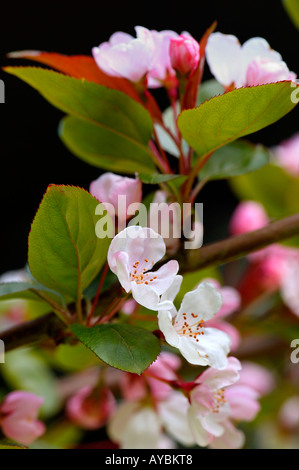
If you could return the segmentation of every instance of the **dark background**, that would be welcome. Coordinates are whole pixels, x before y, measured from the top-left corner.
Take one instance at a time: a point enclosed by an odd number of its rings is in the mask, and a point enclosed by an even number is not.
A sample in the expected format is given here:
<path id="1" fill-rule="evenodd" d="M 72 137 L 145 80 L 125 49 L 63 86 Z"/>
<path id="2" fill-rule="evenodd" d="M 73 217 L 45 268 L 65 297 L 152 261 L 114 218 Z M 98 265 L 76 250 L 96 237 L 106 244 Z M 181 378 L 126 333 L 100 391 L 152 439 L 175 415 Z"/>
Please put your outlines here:
<path id="1" fill-rule="evenodd" d="M 216 19 L 219 31 L 236 35 L 242 43 L 253 36 L 261 36 L 267 39 L 273 48 L 279 51 L 291 70 L 299 73 L 299 34 L 286 14 L 279 0 L 259 1 L 254 0 L 226 1 L 196 0 L 135 2 L 115 0 L 108 1 L 54 1 L 44 0 L 38 2 L 28 1 L 24 2 L 6 1 L 1 3 L 1 32 L 0 51 L 1 65 L 12 64 L 16 65 L 22 62 L 9 60 L 4 56 L 9 51 L 34 49 L 71 54 L 90 54 L 91 48 L 108 39 L 113 32 L 120 30 L 134 34 L 134 25 L 142 25 L 152 29 L 172 29 L 178 32 L 186 30 L 199 40 L 207 27 Z M 57 125 L 62 114 L 54 108 L 25 83 L 1 71 L 0 76 L 5 82 L 6 92 L 6 103 L 0 106 L 1 134 L 1 177 L 0 192 L 1 216 L 0 273 L 10 269 L 17 269 L 25 265 L 27 254 L 27 240 L 30 224 L 49 183 L 77 185 L 88 189 L 90 181 L 98 177 L 101 170 L 89 166 L 69 153 L 57 137 Z M 237 202 L 225 182 L 217 182 L 209 185 L 202 193 L 200 201 L 204 203 L 205 243 L 226 236 L 229 218 Z M 274 146 L 298 130 L 299 107 L 279 122 L 252 136 L 252 140 Z M 166 105 L 163 94 L 159 93 L 160 102 Z M 204 78 L 210 78 L 208 68 Z"/>

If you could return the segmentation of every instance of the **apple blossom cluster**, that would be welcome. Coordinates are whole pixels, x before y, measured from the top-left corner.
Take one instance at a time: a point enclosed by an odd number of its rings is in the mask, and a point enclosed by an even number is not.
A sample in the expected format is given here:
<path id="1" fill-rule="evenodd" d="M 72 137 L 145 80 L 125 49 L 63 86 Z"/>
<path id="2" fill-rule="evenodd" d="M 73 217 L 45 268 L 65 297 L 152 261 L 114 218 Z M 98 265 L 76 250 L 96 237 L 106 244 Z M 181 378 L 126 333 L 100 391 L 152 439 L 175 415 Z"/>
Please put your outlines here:
<path id="1" fill-rule="evenodd" d="M 92 49 L 93 56 L 98 66 L 108 75 L 125 78 L 133 82 L 138 82 L 145 80 L 149 88 L 155 88 L 163 86 L 171 88 L 176 86 L 176 71 L 181 76 L 185 76 L 193 72 L 199 64 L 201 50 L 198 43 L 190 34 L 185 32 L 180 35 L 173 31 L 167 30 L 158 32 L 139 26 L 135 26 L 136 38 L 126 33 L 117 32 L 112 35 L 109 40 Z M 265 39 L 258 37 L 249 39 L 241 46 L 237 36 L 217 32 L 210 35 L 206 48 L 206 58 L 210 69 L 217 81 L 227 89 L 254 86 L 286 80 L 296 80 L 296 74 L 288 69 L 279 52 L 273 50 Z"/>
<path id="2" fill-rule="evenodd" d="M 73 186 L 49 185 L 32 225 L 28 245 L 28 265 L 25 270 L 8 272 L 0 277 L 0 324 L 4 339 L 11 338 L 16 347 L 29 346 L 15 330 L 28 322 L 30 349 L 8 352 L 6 379 L 8 390 L 0 401 L 0 449 L 3 437 L 23 446 L 51 445 L 54 432 L 64 441 L 64 426 L 78 436 L 65 447 L 85 445 L 79 441 L 84 431 L 95 437 L 100 429 L 111 447 L 123 449 L 172 449 L 180 446 L 234 449 L 244 447 L 246 423 L 254 421 L 261 409 L 260 400 L 288 380 L 295 389 L 299 375 L 280 353 L 281 342 L 288 341 L 299 316 L 299 248 L 276 242 L 257 250 L 264 244 L 249 246 L 250 232 L 267 229 L 275 212 L 263 198 L 263 178 L 255 174 L 266 169 L 280 175 L 285 187 L 297 188 L 299 175 L 299 134 L 270 149 L 237 138 L 270 125 L 292 109 L 289 90 L 296 80 L 296 75 L 264 38 L 254 37 L 241 44 L 235 36 L 216 32 L 213 24 L 199 42 L 186 31 L 179 34 L 171 30 L 158 31 L 136 26 L 134 35 L 116 31 L 107 41 L 92 49 L 92 57 L 68 57 L 66 67 L 61 55 L 35 52 L 18 54 L 57 68 L 48 83 L 59 83 L 50 93 L 44 78 L 49 70 L 34 68 L 34 86 L 63 112 L 67 112 L 60 125 L 60 136 L 69 149 L 82 159 L 106 171 L 89 183 L 89 191 Z M 206 184 L 216 179 L 227 179 L 241 200 L 227 225 L 231 238 L 202 249 L 204 227 L 197 196 Z M 278 421 L 281 429 L 296 435 L 299 421 L 298 406 L 299 394 L 290 390 L 278 404 Z M 274 345 L 276 372 L 268 355 L 268 319 L 277 333 L 282 322 L 286 328 L 276 344 L 270 336 L 270 347 Z M 166 88 L 170 107 L 163 113 L 149 89 Z M 234 243 L 235 237 L 250 247 L 232 254 L 246 259 L 224 266 L 231 261 L 228 245 Z M 29 359 L 33 380 L 28 380 L 22 368 L 22 354 Z M 214 79 L 207 84 L 201 83 L 205 61 Z M 248 110 L 259 95 L 265 101 L 261 107 Z M 17 369 L 21 377 L 14 392 L 13 376 Z M 31 83 L 31 70 L 25 69 L 25 81 Z M 272 191 L 278 191 L 280 185 L 271 179 Z M 258 357 L 260 350 L 264 355 L 255 364 L 250 355 Z M 100 441 L 94 447 L 104 448 L 107 441 Z M 37 384 L 39 374 L 46 383 Z M 283 378 L 278 382 L 277 369 Z"/>

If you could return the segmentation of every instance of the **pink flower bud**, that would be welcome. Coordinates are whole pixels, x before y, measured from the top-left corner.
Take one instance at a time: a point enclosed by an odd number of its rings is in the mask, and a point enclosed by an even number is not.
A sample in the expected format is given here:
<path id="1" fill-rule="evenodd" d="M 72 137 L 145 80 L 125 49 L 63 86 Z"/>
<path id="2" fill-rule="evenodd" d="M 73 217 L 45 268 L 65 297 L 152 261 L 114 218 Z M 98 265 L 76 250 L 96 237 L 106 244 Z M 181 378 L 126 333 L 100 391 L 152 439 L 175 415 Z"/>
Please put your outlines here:
<path id="1" fill-rule="evenodd" d="M 197 67 L 199 62 L 200 56 L 200 50 L 199 43 L 195 39 L 187 35 L 183 34 L 178 37 L 171 38 L 170 43 L 169 51 L 171 63 L 171 66 L 176 70 L 182 75 L 187 75 Z"/>
<path id="2" fill-rule="evenodd" d="M 45 425 L 37 419 L 38 412 L 44 400 L 40 397 L 28 392 L 22 391 L 15 391 L 8 394 L 0 406 L 0 426 L 4 435 L 11 439 L 16 441 L 24 445 L 29 445 L 45 432 Z"/>
<path id="3" fill-rule="evenodd" d="M 117 217 L 123 221 L 130 217 L 127 213 L 129 205 L 135 203 L 140 203 L 142 198 L 142 184 L 140 180 L 133 178 L 125 177 L 108 172 L 103 174 L 95 181 L 91 182 L 89 190 L 93 196 L 105 205 L 105 203 L 112 204 L 115 210 Z M 109 213 L 108 206 L 107 209 Z"/>
<path id="4" fill-rule="evenodd" d="M 268 222 L 268 218 L 266 213 L 262 205 L 256 202 L 252 201 L 244 201 L 239 204 L 232 216 L 230 223 L 230 231 L 232 235 L 237 235 L 259 229 L 265 226 Z"/>
<path id="5" fill-rule="evenodd" d="M 69 419 L 85 429 L 91 430 L 100 428 L 106 424 L 109 418 L 114 411 L 116 406 L 115 400 L 109 389 L 103 388 L 97 392 L 97 390 L 93 391 L 92 387 L 86 385 L 68 400 L 66 408 Z"/>
<path id="6" fill-rule="evenodd" d="M 287 140 L 283 141 L 276 149 L 276 157 L 279 165 L 283 168 L 290 174 L 296 177 L 299 177 L 299 133 L 297 133 Z"/>

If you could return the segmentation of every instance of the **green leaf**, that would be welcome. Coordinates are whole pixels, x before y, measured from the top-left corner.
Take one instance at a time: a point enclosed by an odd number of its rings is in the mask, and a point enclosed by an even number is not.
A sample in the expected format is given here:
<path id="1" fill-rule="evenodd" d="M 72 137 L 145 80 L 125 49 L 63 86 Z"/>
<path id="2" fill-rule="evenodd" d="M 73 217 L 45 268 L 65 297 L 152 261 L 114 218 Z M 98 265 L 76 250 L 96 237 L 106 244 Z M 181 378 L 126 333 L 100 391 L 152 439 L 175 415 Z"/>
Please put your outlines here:
<path id="1" fill-rule="evenodd" d="M 210 158 L 204 166 L 199 176 L 203 179 L 224 179 L 254 171 L 267 164 L 269 160 L 269 153 L 267 149 L 261 145 L 253 145 L 248 142 L 240 140 L 231 144 L 229 144 L 217 150 Z"/>
<path id="2" fill-rule="evenodd" d="M 218 95 L 222 95 L 224 92 L 224 87 L 220 84 L 214 79 L 209 80 L 204 82 L 200 85 L 197 100 L 197 106 L 198 106 L 208 100 Z"/>
<path id="3" fill-rule="evenodd" d="M 132 373 L 141 374 L 156 358 L 160 351 L 160 343 L 156 336 L 149 332 L 141 328 L 124 324 L 106 324 L 88 328 L 79 324 L 73 324 L 72 329 L 77 338 L 99 357 L 103 361 L 113 367 Z"/>
<path id="4" fill-rule="evenodd" d="M 11 282 L 7 283 L 0 283 L 0 301 L 15 299 L 21 299 L 41 301 L 42 299 L 38 296 L 38 292 L 41 292 L 52 298 L 57 302 L 64 306 L 65 303 L 63 297 L 58 293 L 43 286 L 39 283 L 32 282 Z"/>
<path id="5" fill-rule="evenodd" d="M 95 226 L 100 217 L 95 215 L 95 209 L 100 203 L 86 191 L 76 187 L 59 185 L 50 185 L 46 192 L 33 222 L 29 238 L 29 251 L 28 255 L 30 270 L 34 278 L 49 288 L 66 295 L 73 299 L 80 298 L 83 291 L 92 281 L 96 276 L 105 262 L 110 241 L 108 237 L 99 240 L 95 233 Z"/>
<path id="6" fill-rule="evenodd" d="M 288 174 L 281 168 L 270 163 L 269 165 L 249 174 L 236 177 L 230 180 L 230 185 L 237 196 L 241 199 L 253 200 L 261 203 L 264 207 L 270 218 L 282 218 L 293 214 L 299 212 L 299 188 L 298 179 Z M 283 244 L 299 247 L 299 237 L 294 237 Z"/>
<path id="7" fill-rule="evenodd" d="M 116 134 L 102 132 L 97 125 L 82 120 L 72 116 L 67 116 L 61 120 L 58 131 L 61 139 L 68 149 L 79 158 L 92 165 L 110 171 L 120 173 L 133 174 L 137 171 L 148 173 L 154 171 L 154 167 L 151 160 L 146 152 L 143 148 L 136 146 L 134 142 Z"/>
<path id="8" fill-rule="evenodd" d="M 85 139 L 80 146 L 74 135 L 75 144 L 71 142 L 69 123 L 68 132 L 68 138 L 63 137 L 71 150 L 75 147 L 75 154 L 92 164 L 105 169 L 116 169 L 113 163 L 114 158 L 132 161 L 141 161 L 143 168 L 152 169 L 153 165 L 151 160 L 152 154 L 147 146 L 152 134 L 153 126 L 151 117 L 145 108 L 127 95 L 119 91 L 107 88 L 92 82 L 71 77 L 49 70 L 33 67 L 6 67 L 5 71 L 14 75 L 23 80 L 41 93 L 44 98 L 59 109 L 77 119 L 76 125 L 82 124 L 83 130 L 80 135 L 80 139 Z M 92 136 L 92 145 L 88 143 L 88 138 Z"/>
<path id="9" fill-rule="evenodd" d="M 299 188 L 298 179 L 288 174 L 280 167 L 270 164 L 252 173 L 234 178 L 230 181 L 231 186 L 238 197 L 242 199 L 254 200 L 260 202 L 265 208 L 269 216 L 273 218 L 278 218 L 286 216 L 299 211 Z"/>
<path id="10" fill-rule="evenodd" d="M 170 181 L 179 179 L 179 177 L 182 181 L 182 182 L 186 179 L 186 175 L 170 174 L 153 174 L 151 175 L 140 173 L 139 172 L 138 177 L 143 183 L 150 184 L 158 184 Z"/>
<path id="11" fill-rule="evenodd" d="M 215 97 L 196 108 L 183 111 L 178 118 L 178 126 L 183 137 L 192 148 L 194 148 L 200 158 L 207 156 L 223 146 L 241 137 L 255 132 L 277 121 L 294 108 L 297 103 L 292 103 L 291 96 L 294 91 L 297 92 L 296 88 L 291 86 L 291 82 L 279 82 L 275 83 L 248 88 L 240 88 L 219 96 Z"/>
<path id="12" fill-rule="evenodd" d="M 290 18 L 297 29 L 299 29 L 299 0 L 282 0 L 282 3 Z"/>
<path id="13" fill-rule="evenodd" d="M 0 450 L 7 449 L 13 450 L 18 449 L 27 449 L 27 447 L 23 445 L 15 443 L 15 442 L 7 440 L 1 440 L 0 443 Z"/>

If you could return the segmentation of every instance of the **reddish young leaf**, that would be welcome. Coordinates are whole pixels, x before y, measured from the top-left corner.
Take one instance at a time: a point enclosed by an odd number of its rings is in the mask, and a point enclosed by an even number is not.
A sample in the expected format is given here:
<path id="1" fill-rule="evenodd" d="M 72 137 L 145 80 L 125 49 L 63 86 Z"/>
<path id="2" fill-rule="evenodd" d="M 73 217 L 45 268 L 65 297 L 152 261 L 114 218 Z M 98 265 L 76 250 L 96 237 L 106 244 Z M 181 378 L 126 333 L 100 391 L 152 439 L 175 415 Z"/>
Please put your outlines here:
<path id="1" fill-rule="evenodd" d="M 11 53 L 7 56 L 10 58 L 15 58 L 28 59 L 46 65 L 75 78 L 80 78 L 114 89 L 124 92 L 132 98 L 140 102 L 141 102 L 138 91 L 134 87 L 128 80 L 121 78 L 109 76 L 99 69 L 94 60 L 91 56 L 78 55 L 70 56 L 56 53 L 52 53 L 37 51 L 19 51 L 21 52 Z"/>
<path id="2" fill-rule="evenodd" d="M 18 52 L 13 52 L 7 55 L 10 58 L 17 58 L 26 59 L 44 64 L 57 70 L 58 71 L 76 78 L 80 78 L 123 92 L 143 105 L 150 113 L 153 118 L 156 122 L 162 122 L 162 114 L 153 96 L 147 91 L 145 97 L 145 101 L 142 100 L 138 92 L 129 80 L 122 78 L 109 76 L 101 70 L 91 56 L 79 55 L 70 56 L 57 53 L 51 53 L 39 51 L 22 51 Z"/>

